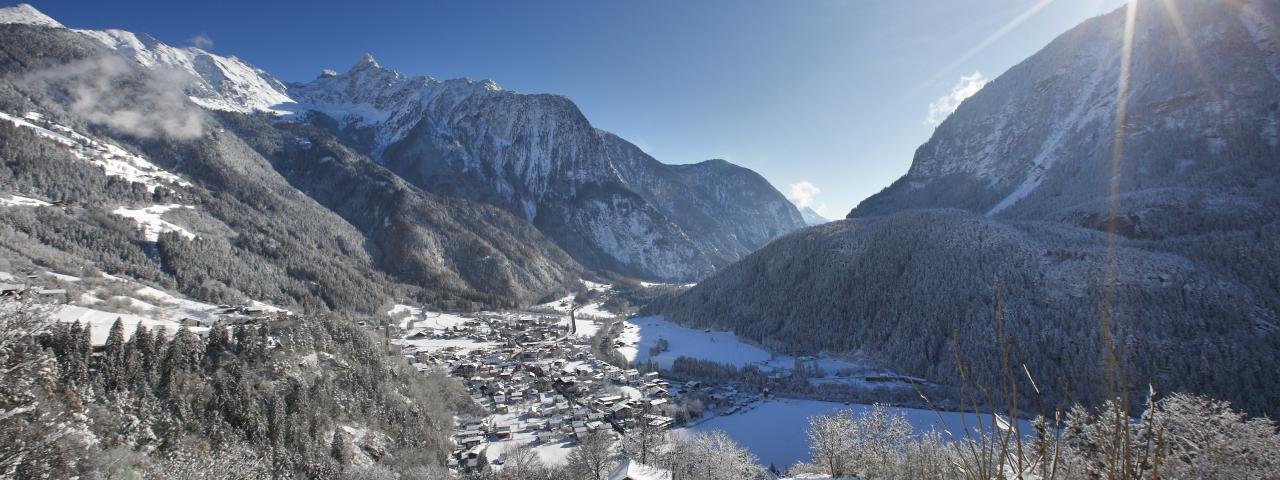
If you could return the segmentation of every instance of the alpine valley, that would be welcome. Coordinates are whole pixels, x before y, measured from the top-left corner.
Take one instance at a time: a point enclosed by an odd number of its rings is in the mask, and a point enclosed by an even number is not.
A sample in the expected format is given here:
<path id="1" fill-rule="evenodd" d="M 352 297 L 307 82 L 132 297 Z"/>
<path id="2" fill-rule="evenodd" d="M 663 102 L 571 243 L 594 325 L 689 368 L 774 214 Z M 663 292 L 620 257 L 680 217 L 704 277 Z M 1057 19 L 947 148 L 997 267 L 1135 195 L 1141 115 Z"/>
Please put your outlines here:
<path id="1" fill-rule="evenodd" d="M 832 222 L 812 182 L 792 183 L 790 200 L 757 172 L 717 158 L 689 164 L 664 164 L 631 141 L 598 128 L 564 95 L 508 91 L 494 81 L 406 75 L 365 54 L 349 67 L 289 81 L 289 65 L 272 63 L 281 77 L 214 48 L 207 36 L 178 47 L 139 32 L 69 28 L 29 4 L 0 8 L 0 439 L 0 478 L 656 480 L 1280 478 L 1280 277 L 1280 3 L 1275 0 L 1132 0 L 1070 10 L 1061 3 L 973 0 L 976 22 L 947 34 L 981 31 L 1013 9 L 1024 12 L 942 72 L 947 73 L 1049 12 L 1088 12 L 1059 18 L 1058 37 L 989 82 L 960 88 L 929 109 L 930 135 L 901 177 Z M 715 58 L 692 61 L 651 38 L 626 38 L 626 49 L 655 48 L 672 71 L 706 71 L 749 59 L 755 72 L 770 68 L 777 96 L 711 81 L 719 93 L 754 92 L 718 116 L 795 109 L 809 115 L 871 116 L 847 105 L 887 105 L 878 93 L 840 84 L 839 98 L 814 102 L 809 94 L 834 68 L 799 71 L 833 47 L 791 30 L 768 51 L 728 54 L 725 42 Z M 892 34 L 847 37 L 877 65 L 919 65 L 898 43 L 938 47 L 940 35 L 912 35 L 948 9 L 922 2 L 802 2 L 767 20 L 778 4 L 731 3 L 738 23 L 767 40 L 782 27 L 821 30 L 864 11 L 892 21 L 900 8 L 919 17 Z M 470 35 L 537 41 L 501 30 L 516 4 L 458 21 Z M 646 2 L 677 30 L 701 10 L 683 2 Z M 776 129 L 796 155 L 767 161 L 801 163 L 814 131 Z M 470 5 L 370 6 L 380 16 L 420 7 L 447 20 Z M 549 1 L 547 23 L 600 20 Z M 826 116 L 805 126 L 843 135 Z M 619 49 L 616 31 L 591 48 Z M 619 15 L 610 28 L 644 21 Z M 351 38 L 371 32 L 352 21 Z"/>

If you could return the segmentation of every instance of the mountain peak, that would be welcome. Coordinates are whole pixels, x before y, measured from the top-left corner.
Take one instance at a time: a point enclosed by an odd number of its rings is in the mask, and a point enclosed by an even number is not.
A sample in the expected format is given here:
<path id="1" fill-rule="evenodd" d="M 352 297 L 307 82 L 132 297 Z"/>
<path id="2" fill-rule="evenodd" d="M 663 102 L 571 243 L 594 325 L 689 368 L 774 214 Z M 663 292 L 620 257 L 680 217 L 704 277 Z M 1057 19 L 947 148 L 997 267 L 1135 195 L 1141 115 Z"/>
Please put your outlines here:
<path id="1" fill-rule="evenodd" d="M 832 221 L 806 205 L 805 207 L 798 207 L 801 215 L 807 225 L 812 226 L 824 224 Z"/>
<path id="2" fill-rule="evenodd" d="M 374 69 L 381 68 L 380 64 L 374 58 L 371 53 L 365 53 L 348 71 L 350 72 L 368 69 Z"/>
<path id="3" fill-rule="evenodd" d="M 24 3 L 10 7 L 0 8 L 0 24 L 25 24 L 52 27 L 64 27 L 60 23 L 48 16 L 29 4 Z"/>

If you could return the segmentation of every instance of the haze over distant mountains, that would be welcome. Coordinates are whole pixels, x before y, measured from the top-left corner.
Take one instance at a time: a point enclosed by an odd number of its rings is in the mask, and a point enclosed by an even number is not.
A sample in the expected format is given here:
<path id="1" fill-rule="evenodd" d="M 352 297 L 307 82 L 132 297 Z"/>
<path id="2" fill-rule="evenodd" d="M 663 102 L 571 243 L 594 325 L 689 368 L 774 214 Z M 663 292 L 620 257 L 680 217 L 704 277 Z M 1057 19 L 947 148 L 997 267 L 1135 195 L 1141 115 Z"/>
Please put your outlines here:
<path id="1" fill-rule="evenodd" d="M 1134 390 L 1150 381 L 1158 391 L 1201 391 L 1273 417 L 1280 402 L 1280 381 L 1273 375 L 1280 363 L 1280 145 L 1276 120 L 1280 110 L 1280 4 L 1264 1 L 1233 2 L 1176 0 L 1138 4 L 1128 82 L 1121 83 L 1126 13 L 1124 9 L 1084 22 L 996 79 L 961 105 L 918 151 L 908 174 L 854 209 L 846 220 L 790 234 L 718 273 L 676 299 L 667 314 L 692 325 L 727 328 L 774 349 L 793 353 L 850 352 L 940 382 L 957 375 L 952 339 L 959 339 L 960 358 L 995 358 L 995 288 L 1001 285 L 1006 333 L 1050 400 L 1096 400 L 1106 395 L 1091 379 L 1103 378 L 1098 324 L 1104 307 L 1124 344 Z M 972 365 L 979 383 L 991 384 L 1000 373 Z M 1110 248 L 1107 232 L 1116 232 L 1117 244 Z"/>

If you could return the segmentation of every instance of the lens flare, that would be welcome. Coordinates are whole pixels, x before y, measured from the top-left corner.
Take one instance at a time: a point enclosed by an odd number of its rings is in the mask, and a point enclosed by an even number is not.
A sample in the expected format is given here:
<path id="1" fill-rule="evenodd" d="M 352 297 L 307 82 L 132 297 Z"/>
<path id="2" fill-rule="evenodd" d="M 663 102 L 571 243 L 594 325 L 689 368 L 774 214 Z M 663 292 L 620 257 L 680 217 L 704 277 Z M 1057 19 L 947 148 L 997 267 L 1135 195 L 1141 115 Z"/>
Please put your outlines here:
<path id="1" fill-rule="evenodd" d="M 1014 18 L 980 42 L 924 81 L 912 88 L 889 107 L 891 109 L 905 102 L 933 84 L 943 76 L 956 69 L 1024 23 L 1029 19 L 1051 4 L 1055 0 L 1040 0 L 1025 11 Z"/>
<path id="2" fill-rule="evenodd" d="M 1107 238 L 1107 264 L 1103 287 L 1104 291 L 1103 303 L 1100 314 L 1100 334 L 1103 340 L 1108 363 L 1112 366 L 1115 377 L 1112 381 L 1113 397 L 1118 396 L 1122 402 L 1127 402 L 1127 381 L 1124 374 L 1123 361 L 1116 347 L 1116 338 L 1123 338 L 1122 326 L 1113 318 L 1115 291 L 1118 273 L 1117 246 L 1121 172 L 1125 138 L 1125 130 L 1137 15 L 1140 0 L 1133 0 L 1128 4 L 1122 44 L 1120 72 L 1118 80 L 1116 104 L 1108 211 L 1106 230 Z"/>

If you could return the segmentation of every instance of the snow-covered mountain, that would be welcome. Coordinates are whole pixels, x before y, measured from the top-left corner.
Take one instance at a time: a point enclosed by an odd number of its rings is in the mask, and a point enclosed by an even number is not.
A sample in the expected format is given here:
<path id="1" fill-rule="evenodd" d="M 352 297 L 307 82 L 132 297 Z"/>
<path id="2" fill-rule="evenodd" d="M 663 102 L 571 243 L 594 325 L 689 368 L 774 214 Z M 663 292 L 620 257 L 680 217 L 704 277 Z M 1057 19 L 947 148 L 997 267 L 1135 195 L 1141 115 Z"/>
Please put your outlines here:
<path id="1" fill-rule="evenodd" d="M 810 207 L 800 207 L 799 210 L 806 224 L 807 225 L 812 226 L 819 225 L 830 222 L 831 220 L 824 217 Z"/>
<path id="2" fill-rule="evenodd" d="M 95 40 L 151 69 L 171 69 L 190 75 L 180 81 L 186 81 L 185 91 L 194 103 L 210 109 L 248 113 L 256 111 L 269 111 L 286 112 L 294 102 L 287 94 L 284 84 L 269 74 L 235 57 L 220 56 L 194 46 L 172 47 L 148 35 L 113 29 L 101 30 L 73 30 Z M 44 14 L 27 3 L 0 9 L 0 24 L 21 24 L 65 28 L 62 24 Z"/>
<path id="3" fill-rule="evenodd" d="M 392 296 L 455 305 L 528 305 L 549 295 L 559 295 L 584 272 L 580 265 L 542 233 L 518 217 L 490 205 L 434 195 L 408 183 L 367 156 L 342 144 L 332 133 L 312 125 L 208 107 L 210 103 L 190 99 L 192 86 L 148 58 L 174 59 L 191 52 L 150 43 L 147 55 L 101 43 L 103 37 L 52 25 L 28 6 L 0 10 L 5 18 L 22 20 L 0 25 L 0 158 L 0 197 L 32 199 L 16 202 L 52 208 L 0 211 L 0 225 L 23 232 L 23 238 L 10 240 L 0 259 L 42 263 L 48 254 L 64 265 L 93 265 L 109 273 L 154 282 L 218 304 L 247 296 L 284 305 L 373 312 Z M 138 38 L 119 33 L 109 38 Z"/>
<path id="4" fill-rule="evenodd" d="M 1196 391 L 1223 398 L 1254 413 L 1276 415 L 1280 389 L 1275 376 L 1280 336 L 1280 142 L 1277 137 L 1280 94 L 1278 70 L 1280 3 L 1269 1 L 1169 0 L 1137 3 L 1130 68 L 1123 67 L 1127 10 L 1091 19 L 1070 30 L 966 100 L 919 150 L 907 175 L 854 209 L 850 218 L 788 234 L 701 282 L 669 303 L 667 317 L 700 328 L 727 329 L 770 348 L 794 354 L 845 352 L 941 383 L 959 378 L 958 367 L 977 384 L 998 383 L 1001 374 L 994 332 L 1003 327 L 1027 372 L 1041 387 L 1034 402 L 1097 401 L 1114 394 L 1095 387 L 1104 376 L 1100 325 L 1108 325 L 1123 348 L 1128 376 L 1161 392 Z M 1005 324 L 996 324 L 996 295 Z"/>
<path id="5" fill-rule="evenodd" d="M 1079 25 L 993 81 L 962 104 L 917 151 L 909 172 L 892 186 L 861 203 L 850 216 L 866 216 L 919 207 L 954 207 L 1006 218 L 1060 219 L 1104 213 L 1115 173 L 1118 192 L 1126 198 L 1121 207 L 1137 216 L 1195 192 L 1229 201 L 1225 194 L 1243 195 L 1238 180 L 1253 170 L 1268 171 L 1274 165 L 1255 161 L 1278 144 L 1276 98 L 1280 98 L 1279 49 L 1275 24 L 1280 8 L 1275 1 L 1255 0 L 1236 2 L 1139 2 L 1130 66 L 1125 67 L 1125 8 Z"/>
<path id="6" fill-rule="evenodd" d="M 494 82 L 409 76 L 382 66 L 368 53 L 343 73 L 327 70 L 309 82 L 287 84 L 238 58 L 221 56 L 193 46 L 173 47 L 148 36 L 119 30 L 75 30 L 153 70 L 188 73 L 184 90 L 191 101 L 207 109 L 242 113 L 265 112 L 327 128 L 349 145 L 426 191 L 492 204 L 517 215 L 544 232 L 584 265 L 649 279 L 683 281 L 697 279 L 755 249 L 779 235 L 806 225 L 802 217 L 767 181 L 752 172 L 721 161 L 690 166 L 663 165 L 620 137 L 595 129 L 570 100 L 558 95 L 528 95 L 504 90 Z M 60 27 L 58 23 L 27 5 L 0 9 L 0 18 L 7 22 Z"/>
<path id="7" fill-rule="evenodd" d="M 572 101 L 560 95 L 510 93 L 491 81 L 439 80 L 424 76 L 410 77 L 381 66 L 368 54 L 343 73 L 325 72 L 311 82 L 288 86 L 298 105 L 297 117 L 327 127 L 362 148 L 400 176 L 429 191 L 490 203 L 522 217 L 557 241 L 584 265 L 641 277 L 665 280 L 690 280 L 700 277 L 804 223 L 798 213 L 767 181 L 751 172 L 719 160 L 686 167 L 662 164 L 625 140 L 594 128 Z"/>

